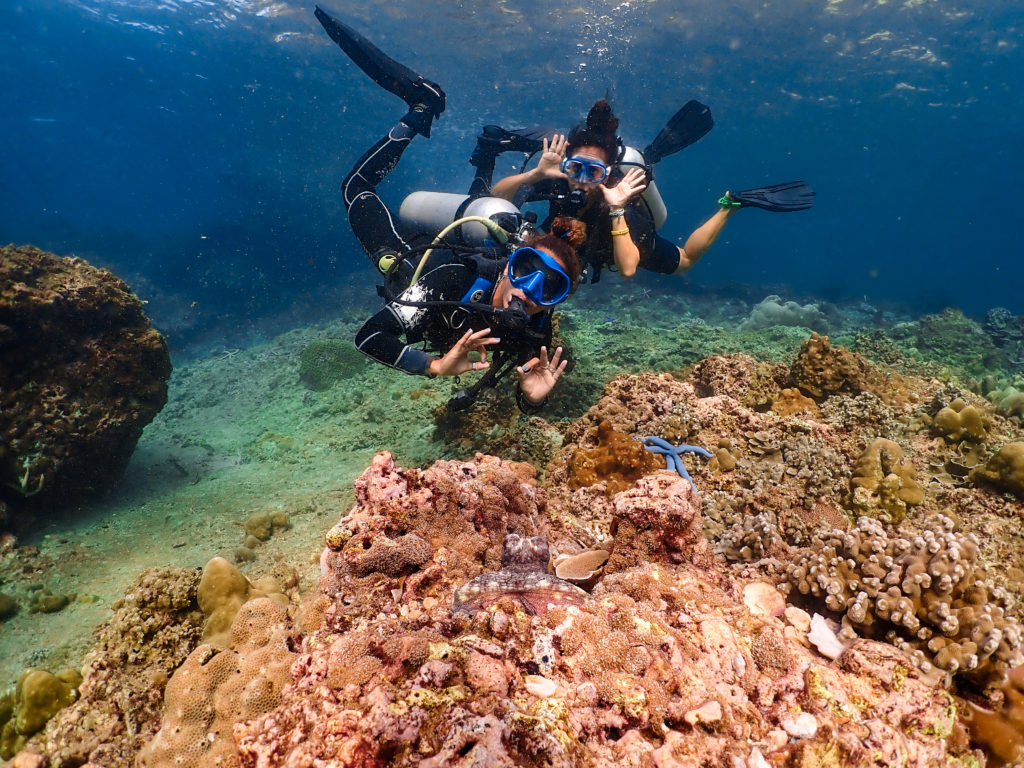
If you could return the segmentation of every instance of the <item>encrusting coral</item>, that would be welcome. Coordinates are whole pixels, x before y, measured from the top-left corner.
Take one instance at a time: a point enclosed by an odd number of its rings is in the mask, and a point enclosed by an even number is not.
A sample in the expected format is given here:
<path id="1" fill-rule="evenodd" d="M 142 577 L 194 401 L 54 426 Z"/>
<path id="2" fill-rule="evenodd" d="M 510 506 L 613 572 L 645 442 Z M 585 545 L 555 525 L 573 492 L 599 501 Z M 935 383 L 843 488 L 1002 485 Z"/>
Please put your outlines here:
<path id="1" fill-rule="evenodd" d="M 596 445 L 576 451 L 570 460 L 569 487 L 575 489 L 586 486 L 591 486 L 601 482 L 605 484 L 605 493 L 610 496 L 632 486 L 638 479 L 659 469 L 664 464 L 655 455 L 645 450 L 639 442 L 613 428 L 610 422 L 604 420 L 598 424 L 594 437 Z"/>

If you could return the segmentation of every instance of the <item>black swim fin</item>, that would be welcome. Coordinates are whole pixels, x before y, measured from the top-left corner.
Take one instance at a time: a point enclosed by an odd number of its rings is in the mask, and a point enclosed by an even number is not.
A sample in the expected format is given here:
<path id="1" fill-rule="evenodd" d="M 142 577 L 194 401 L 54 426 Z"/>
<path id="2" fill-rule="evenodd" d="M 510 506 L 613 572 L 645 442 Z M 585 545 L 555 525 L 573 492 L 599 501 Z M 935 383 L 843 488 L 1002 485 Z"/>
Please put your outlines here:
<path id="1" fill-rule="evenodd" d="M 526 153 L 534 153 L 542 150 L 544 137 L 550 138 L 558 132 L 555 128 L 548 126 L 540 126 L 518 129 L 506 129 L 496 125 L 485 125 L 477 139 L 477 143 L 470 158 L 470 163 L 477 167 L 484 162 L 491 161 L 503 152 L 514 151 Z"/>
<path id="2" fill-rule="evenodd" d="M 424 107 L 430 115 L 424 114 L 420 125 L 413 127 L 428 137 L 431 117 L 438 118 L 445 109 L 445 93 L 438 85 L 391 58 L 353 29 L 316 6 L 315 15 L 328 34 L 342 49 L 358 67 L 364 71 L 379 86 L 403 99 L 411 108 Z"/>
<path id="3" fill-rule="evenodd" d="M 647 147 L 642 152 L 645 162 L 650 165 L 693 144 L 709 132 L 714 124 L 709 107 L 695 100 L 691 100 L 678 110 Z"/>
<path id="4" fill-rule="evenodd" d="M 728 207 L 755 207 L 774 212 L 786 212 L 804 210 L 812 208 L 815 191 L 803 181 L 793 181 L 772 186 L 738 191 L 729 191 L 719 200 L 719 204 Z"/>

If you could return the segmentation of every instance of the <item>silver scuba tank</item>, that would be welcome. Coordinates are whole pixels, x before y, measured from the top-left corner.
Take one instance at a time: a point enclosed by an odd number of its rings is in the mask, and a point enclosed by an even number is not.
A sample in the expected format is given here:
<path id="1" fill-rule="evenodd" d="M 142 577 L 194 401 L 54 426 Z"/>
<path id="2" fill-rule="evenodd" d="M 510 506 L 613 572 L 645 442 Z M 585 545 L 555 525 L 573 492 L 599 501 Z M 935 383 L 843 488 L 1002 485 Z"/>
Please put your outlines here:
<path id="1" fill-rule="evenodd" d="M 667 219 L 667 210 L 656 184 L 652 179 L 647 186 L 642 195 L 650 209 L 656 230 L 661 228 Z M 645 162 L 641 152 L 635 148 L 626 145 L 620 162 L 625 164 L 617 166 L 618 170 L 624 174 L 638 165 L 643 166 Z"/>
<path id="2" fill-rule="evenodd" d="M 399 219 L 415 233 L 433 237 L 455 220 L 470 216 L 480 216 L 486 219 L 497 213 L 520 213 L 519 209 L 509 201 L 493 197 L 480 197 L 473 199 L 464 194 L 422 191 L 417 191 L 408 195 L 399 208 Z M 469 222 L 461 227 L 463 242 L 470 245 L 482 245 L 490 236 L 486 228 L 478 222 Z"/>

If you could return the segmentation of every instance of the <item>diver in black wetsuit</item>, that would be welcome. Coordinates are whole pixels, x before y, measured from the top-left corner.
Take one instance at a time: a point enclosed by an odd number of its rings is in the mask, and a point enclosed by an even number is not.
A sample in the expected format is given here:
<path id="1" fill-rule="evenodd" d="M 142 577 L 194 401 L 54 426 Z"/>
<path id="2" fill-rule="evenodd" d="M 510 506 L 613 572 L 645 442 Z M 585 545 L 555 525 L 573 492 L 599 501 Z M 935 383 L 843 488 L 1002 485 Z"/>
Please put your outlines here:
<path id="1" fill-rule="evenodd" d="M 504 233 L 504 237 L 520 247 L 495 246 L 488 252 L 469 252 L 450 243 L 439 245 L 443 258 L 426 262 L 433 254 L 416 247 L 403 236 L 400 225 L 376 192 L 377 185 L 389 174 L 416 133 L 429 137 L 432 121 L 445 110 L 445 94 L 437 85 L 389 58 L 362 36 L 318 7 L 315 14 L 330 36 L 378 84 L 405 100 L 410 110 L 359 159 L 342 184 L 342 195 L 353 231 L 376 267 L 385 275 L 386 286 L 381 291 L 389 302 L 356 333 L 356 347 L 376 361 L 407 373 L 429 376 L 455 376 L 471 370 L 486 372 L 476 386 L 453 399 L 452 407 L 468 406 L 482 384 L 491 384 L 514 368 L 519 381 L 517 404 L 528 413 L 540 407 L 568 365 L 559 347 L 549 359 L 552 309 L 576 287 L 580 270 L 574 246 L 586 238 L 580 222 L 555 220 L 550 233 Z M 413 346 L 424 342 L 426 350 Z"/>
<path id="2" fill-rule="evenodd" d="M 777 212 L 804 210 L 812 206 L 814 191 L 802 181 L 727 193 L 718 201 L 720 208 L 679 246 L 657 233 L 665 218 L 665 208 L 653 183 L 653 164 L 702 138 L 713 126 L 709 108 L 695 101 L 687 102 L 642 153 L 625 146 L 617 134 L 618 122 L 606 100 L 595 102 L 586 119 L 565 137 L 550 130 L 509 131 L 493 125 L 484 128 L 470 161 L 478 169 L 470 192 L 507 199 L 519 205 L 536 200 L 550 200 L 549 215 L 544 227 L 556 216 L 575 216 L 587 223 L 589 238 L 579 252 L 595 283 L 605 266 L 613 266 L 625 277 L 632 277 L 638 268 L 662 274 L 678 274 L 689 270 L 706 252 L 730 218 L 741 207 L 755 207 Z M 508 151 L 542 153 L 538 164 L 528 171 L 504 178 L 490 186 L 496 155 Z"/>

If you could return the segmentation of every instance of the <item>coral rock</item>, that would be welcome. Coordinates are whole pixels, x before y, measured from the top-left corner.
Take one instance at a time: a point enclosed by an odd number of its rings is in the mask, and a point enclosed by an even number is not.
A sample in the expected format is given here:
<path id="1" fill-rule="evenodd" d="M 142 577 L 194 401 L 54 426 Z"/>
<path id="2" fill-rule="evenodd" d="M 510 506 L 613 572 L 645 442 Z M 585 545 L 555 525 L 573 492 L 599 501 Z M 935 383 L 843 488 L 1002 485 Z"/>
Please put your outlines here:
<path id="1" fill-rule="evenodd" d="M 33 496 L 64 501 L 77 495 L 103 492 L 121 477 L 143 429 L 165 404 L 171 367 L 166 341 L 150 325 L 141 302 L 120 279 L 77 258 L 64 258 L 29 247 L 5 246 L 0 257 L 0 421 L 0 493 L 10 502 Z"/>
<path id="2" fill-rule="evenodd" d="M 985 465 L 971 471 L 970 478 L 974 483 L 983 483 L 1012 492 L 1019 498 L 1024 499 L 1024 442 L 1012 442 L 1004 445 L 993 455 Z"/>

